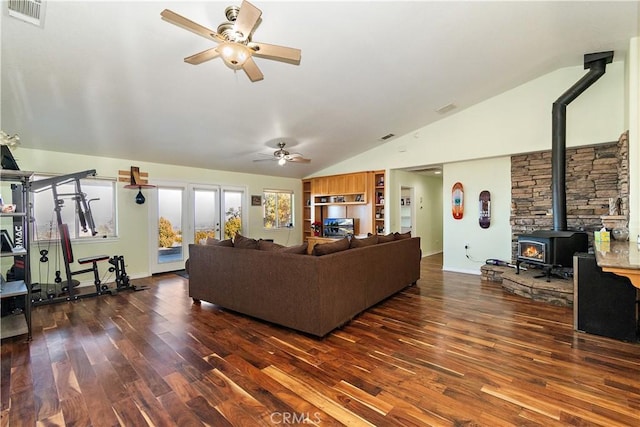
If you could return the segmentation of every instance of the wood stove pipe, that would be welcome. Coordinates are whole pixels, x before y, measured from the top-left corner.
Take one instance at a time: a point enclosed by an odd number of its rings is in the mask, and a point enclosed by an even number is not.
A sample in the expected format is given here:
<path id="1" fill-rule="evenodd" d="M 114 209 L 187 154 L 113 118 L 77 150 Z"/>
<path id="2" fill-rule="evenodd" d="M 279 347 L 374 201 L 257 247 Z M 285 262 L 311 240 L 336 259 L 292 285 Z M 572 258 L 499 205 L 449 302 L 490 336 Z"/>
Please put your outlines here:
<path id="1" fill-rule="evenodd" d="M 605 73 L 606 64 L 611 63 L 614 55 L 613 51 L 584 54 L 584 68 L 590 71 L 564 93 L 553 103 L 552 117 L 552 197 L 553 231 L 567 231 L 566 198 L 566 106 L 581 94 Z"/>

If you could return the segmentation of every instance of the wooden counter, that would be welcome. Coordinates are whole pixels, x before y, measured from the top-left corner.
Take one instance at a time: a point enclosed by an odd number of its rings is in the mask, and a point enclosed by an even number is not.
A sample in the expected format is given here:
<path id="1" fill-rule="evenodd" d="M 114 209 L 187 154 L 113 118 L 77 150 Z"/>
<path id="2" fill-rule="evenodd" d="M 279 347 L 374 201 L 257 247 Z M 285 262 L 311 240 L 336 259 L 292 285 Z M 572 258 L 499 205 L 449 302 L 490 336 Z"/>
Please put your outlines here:
<path id="1" fill-rule="evenodd" d="M 627 277 L 635 287 L 640 289 L 640 250 L 639 245 L 635 242 L 609 241 L 611 242 L 595 242 L 594 250 L 597 264 L 604 271 Z"/>

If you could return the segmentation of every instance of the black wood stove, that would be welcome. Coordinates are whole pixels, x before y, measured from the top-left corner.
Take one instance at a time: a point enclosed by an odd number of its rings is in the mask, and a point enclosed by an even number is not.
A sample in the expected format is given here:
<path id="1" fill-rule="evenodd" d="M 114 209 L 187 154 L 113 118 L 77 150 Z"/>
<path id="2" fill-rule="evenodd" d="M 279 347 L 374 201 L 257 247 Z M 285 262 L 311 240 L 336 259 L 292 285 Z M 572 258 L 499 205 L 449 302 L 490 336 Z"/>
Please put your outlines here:
<path id="1" fill-rule="evenodd" d="M 573 264 L 573 255 L 577 252 L 586 252 L 588 248 L 588 237 L 586 233 L 581 231 L 569 231 L 540 230 L 518 236 L 516 268 L 519 274 L 521 263 L 533 264 L 542 267 L 545 271 L 548 280 L 552 269 L 557 268 L 571 269 Z"/>

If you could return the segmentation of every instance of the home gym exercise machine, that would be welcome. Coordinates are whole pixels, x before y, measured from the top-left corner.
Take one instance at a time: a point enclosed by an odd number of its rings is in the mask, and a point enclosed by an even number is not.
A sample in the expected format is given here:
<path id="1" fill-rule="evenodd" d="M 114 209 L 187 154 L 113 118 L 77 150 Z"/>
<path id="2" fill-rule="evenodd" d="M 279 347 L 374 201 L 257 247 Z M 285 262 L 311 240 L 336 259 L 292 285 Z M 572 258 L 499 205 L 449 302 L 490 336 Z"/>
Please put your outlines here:
<path id="1" fill-rule="evenodd" d="M 100 295 L 107 293 L 113 295 L 122 290 L 142 290 L 131 285 L 125 267 L 124 256 L 95 255 L 76 259 L 79 264 L 88 267 L 75 271 L 70 270 L 74 259 L 68 225 L 63 222 L 62 213 L 66 198 L 75 202 L 75 210 L 82 232 L 90 232 L 93 237 L 98 233 L 95 226 L 91 209 L 91 202 L 98 199 L 87 199 L 81 187 L 80 179 L 96 175 L 96 170 L 87 170 L 80 172 L 33 181 L 30 190 L 35 193 L 51 190 L 54 203 L 54 209 L 62 253 L 65 277 L 63 280 L 60 270 L 55 271 L 55 284 L 32 284 L 32 300 L 33 304 L 56 302 L 62 300 L 72 300 Z M 99 275 L 98 262 L 108 261 L 111 266 L 107 270 L 115 274 L 116 289 L 103 284 Z M 93 272 L 95 292 L 76 291 L 75 288 L 81 283 L 72 276 Z M 40 263 L 49 262 L 49 249 L 40 250 Z M 59 186 L 73 184 L 72 192 L 64 193 L 60 192 Z"/>

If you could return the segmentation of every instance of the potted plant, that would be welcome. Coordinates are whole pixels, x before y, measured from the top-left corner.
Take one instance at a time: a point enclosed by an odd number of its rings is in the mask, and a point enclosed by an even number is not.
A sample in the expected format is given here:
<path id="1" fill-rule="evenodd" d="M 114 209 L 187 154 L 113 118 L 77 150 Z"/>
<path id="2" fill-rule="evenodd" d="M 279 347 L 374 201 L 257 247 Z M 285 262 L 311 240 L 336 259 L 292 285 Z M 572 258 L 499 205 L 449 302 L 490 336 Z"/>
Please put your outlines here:
<path id="1" fill-rule="evenodd" d="M 314 234 L 314 236 L 320 236 L 320 233 L 322 225 L 320 222 L 316 221 L 311 224 L 311 228 Z"/>

